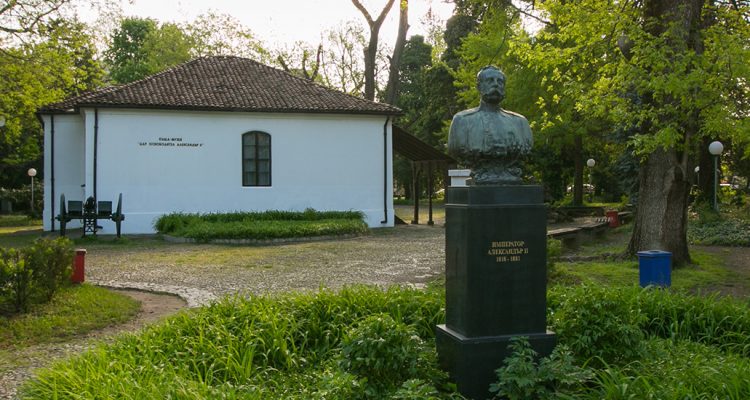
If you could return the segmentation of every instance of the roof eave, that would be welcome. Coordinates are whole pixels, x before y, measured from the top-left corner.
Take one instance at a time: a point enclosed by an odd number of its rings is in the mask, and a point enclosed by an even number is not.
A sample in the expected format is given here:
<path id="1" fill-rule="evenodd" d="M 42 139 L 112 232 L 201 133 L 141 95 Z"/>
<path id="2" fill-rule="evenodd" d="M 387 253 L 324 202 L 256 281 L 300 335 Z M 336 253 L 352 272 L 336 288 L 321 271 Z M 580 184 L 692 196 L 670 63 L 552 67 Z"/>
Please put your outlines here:
<path id="1" fill-rule="evenodd" d="M 129 109 L 158 110 L 181 111 L 204 111 L 227 112 L 269 113 L 289 113 L 312 114 L 338 114 L 369 115 L 399 116 L 404 114 L 400 109 L 390 110 L 374 110 L 320 109 L 300 109 L 290 108 L 286 109 L 280 108 L 247 108 L 225 107 L 187 106 L 151 105 L 121 104 L 79 103 L 70 113 L 75 113 L 82 108 L 108 108 L 112 109 L 116 108 Z M 68 113 L 70 112 L 55 112 L 58 113 Z"/>

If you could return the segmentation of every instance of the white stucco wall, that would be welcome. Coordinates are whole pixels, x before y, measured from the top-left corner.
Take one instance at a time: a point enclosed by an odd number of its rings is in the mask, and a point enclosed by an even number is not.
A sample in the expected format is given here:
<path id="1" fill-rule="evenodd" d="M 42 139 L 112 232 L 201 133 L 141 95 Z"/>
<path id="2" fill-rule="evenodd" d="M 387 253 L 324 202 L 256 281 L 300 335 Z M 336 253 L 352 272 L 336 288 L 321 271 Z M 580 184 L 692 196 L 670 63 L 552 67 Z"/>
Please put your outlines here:
<path id="1" fill-rule="evenodd" d="M 383 128 L 386 116 L 305 115 L 216 112 L 192 112 L 98 109 L 98 119 L 96 187 L 98 200 L 112 200 L 115 207 L 118 194 L 123 192 L 124 233 L 153 233 L 153 222 L 160 215 L 171 212 L 209 212 L 267 210 L 303 210 L 309 207 L 319 210 L 358 210 L 364 212 L 370 227 L 393 226 L 391 132 L 389 122 L 387 141 L 387 181 L 384 186 L 384 161 Z M 242 134 L 251 131 L 264 131 L 272 136 L 272 187 L 242 187 Z M 94 110 L 84 110 L 85 124 L 82 118 L 69 130 L 78 132 L 75 141 L 66 145 L 86 152 L 86 169 L 80 166 L 64 179 L 70 191 L 75 180 L 80 194 L 81 176 L 85 176 L 85 197 L 94 194 L 93 171 Z M 102 220 L 103 233 L 114 233 L 114 223 Z M 57 143 L 63 140 L 56 135 L 56 152 L 63 151 Z M 57 180 L 62 176 L 56 156 Z M 86 144 L 81 143 L 85 125 Z M 56 134 L 61 130 L 56 116 Z M 386 211 L 387 223 L 381 224 Z M 384 187 L 387 207 L 384 211 Z M 63 190 L 58 182 L 56 192 Z"/>
<path id="2" fill-rule="evenodd" d="M 52 142 L 52 130 L 53 126 L 52 117 L 48 115 L 43 116 L 44 128 L 44 172 L 43 177 L 44 195 L 43 225 L 45 230 L 51 230 L 52 218 L 60 213 L 60 195 L 64 193 L 68 200 L 81 200 L 84 193 L 84 145 L 84 120 L 82 116 L 77 114 L 54 115 L 54 146 Z M 51 188 L 51 179 L 53 175 L 51 151 L 55 150 L 54 165 L 55 190 L 53 194 Z M 77 221 L 72 221 L 70 227 L 81 227 Z M 59 223 L 55 221 L 55 229 L 59 229 Z M 54 213 L 52 209 L 54 204 Z"/>

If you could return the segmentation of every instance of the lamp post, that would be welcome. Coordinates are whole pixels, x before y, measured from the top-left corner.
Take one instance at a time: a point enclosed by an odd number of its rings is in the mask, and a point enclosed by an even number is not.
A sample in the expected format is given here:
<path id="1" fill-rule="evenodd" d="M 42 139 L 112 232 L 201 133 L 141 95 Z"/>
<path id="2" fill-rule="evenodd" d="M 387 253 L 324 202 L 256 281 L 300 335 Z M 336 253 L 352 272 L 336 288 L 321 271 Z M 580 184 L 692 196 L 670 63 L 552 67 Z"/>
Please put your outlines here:
<path id="1" fill-rule="evenodd" d="M 30 206 L 31 214 L 35 213 L 34 212 L 34 178 L 37 174 L 37 170 L 34 168 L 30 168 L 27 172 L 28 175 L 31 179 L 31 201 Z"/>
<path id="2" fill-rule="evenodd" d="M 718 212 L 717 192 L 719 184 L 718 181 L 718 160 L 719 156 L 723 151 L 723 145 L 720 141 L 715 141 L 709 144 L 708 150 L 710 154 L 714 155 L 714 187 L 713 200 L 714 210 Z"/>
<path id="3" fill-rule="evenodd" d="M 694 170 L 694 171 L 696 175 L 696 185 L 699 186 L 700 186 L 700 176 L 699 174 L 700 170 L 700 166 L 696 166 Z"/>
<path id="4" fill-rule="evenodd" d="M 594 168 L 596 162 L 593 158 L 589 158 L 586 163 L 589 168 L 589 182 L 590 188 L 589 203 L 593 202 L 593 185 L 592 174 L 593 166 Z"/>

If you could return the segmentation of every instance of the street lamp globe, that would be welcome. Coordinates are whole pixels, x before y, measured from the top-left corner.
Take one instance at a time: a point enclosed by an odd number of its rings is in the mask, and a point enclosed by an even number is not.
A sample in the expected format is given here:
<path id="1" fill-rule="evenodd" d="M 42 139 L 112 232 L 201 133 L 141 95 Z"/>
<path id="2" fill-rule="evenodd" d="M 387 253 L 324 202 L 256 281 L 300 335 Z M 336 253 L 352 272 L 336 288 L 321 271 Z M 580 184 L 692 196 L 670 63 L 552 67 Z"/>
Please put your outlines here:
<path id="1" fill-rule="evenodd" d="M 722 154 L 724 147 L 722 143 L 718 141 L 713 141 L 715 142 L 710 143 L 708 150 L 709 150 L 709 153 L 715 156 Z"/>
<path id="2" fill-rule="evenodd" d="M 596 162 L 595 161 L 593 158 L 589 158 L 586 163 L 589 168 L 593 168 L 594 167 Z"/>
<path id="3" fill-rule="evenodd" d="M 30 168 L 27 172 L 28 176 L 31 177 L 35 177 L 37 174 L 37 170 L 34 168 Z"/>
<path id="4" fill-rule="evenodd" d="M 700 169 L 700 166 L 696 166 L 694 170 L 695 173 L 699 173 Z"/>
<path id="5" fill-rule="evenodd" d="M 5 123 L 6 121 L 4 116 L 0 115 L 0 127 L 6 126 L 5 125 Z"/>

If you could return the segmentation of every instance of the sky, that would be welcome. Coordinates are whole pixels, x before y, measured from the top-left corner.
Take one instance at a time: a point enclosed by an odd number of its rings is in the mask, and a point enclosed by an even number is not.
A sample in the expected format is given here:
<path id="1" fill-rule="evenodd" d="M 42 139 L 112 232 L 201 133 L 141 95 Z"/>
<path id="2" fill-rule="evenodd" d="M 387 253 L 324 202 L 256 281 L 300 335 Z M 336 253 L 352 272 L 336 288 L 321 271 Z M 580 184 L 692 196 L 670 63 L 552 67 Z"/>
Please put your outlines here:
<path id="1" fill-rule="evenodd" d="M 120 0 L 124 15 L 129 16 L 149 17 L 164 22 L 188 22 L 210 10 L 231 15 L 236 18 L 252 31 L 258 38 L 268 45 L 291 45 L 298 41 L 304 41 L 313 45 L 319 43 L 322 32 L 348 21 L 356 21 L 366 27 L 366 21 L 350 0 L 174 0 Z M 443 22 L 452 15 L 453 5 L 443 0 L 409 0 L 409 13 L 410 27 L 407 36 L 418 34 L 426 35 L 427 29 L 423 23 L 424 17 L 430 8 Z M 397 0 L 380 31 L 381 41 L 391 44 L 395 42 L 398 20 Z M 375 20 L 387 0 L 360 0 Z"/>

